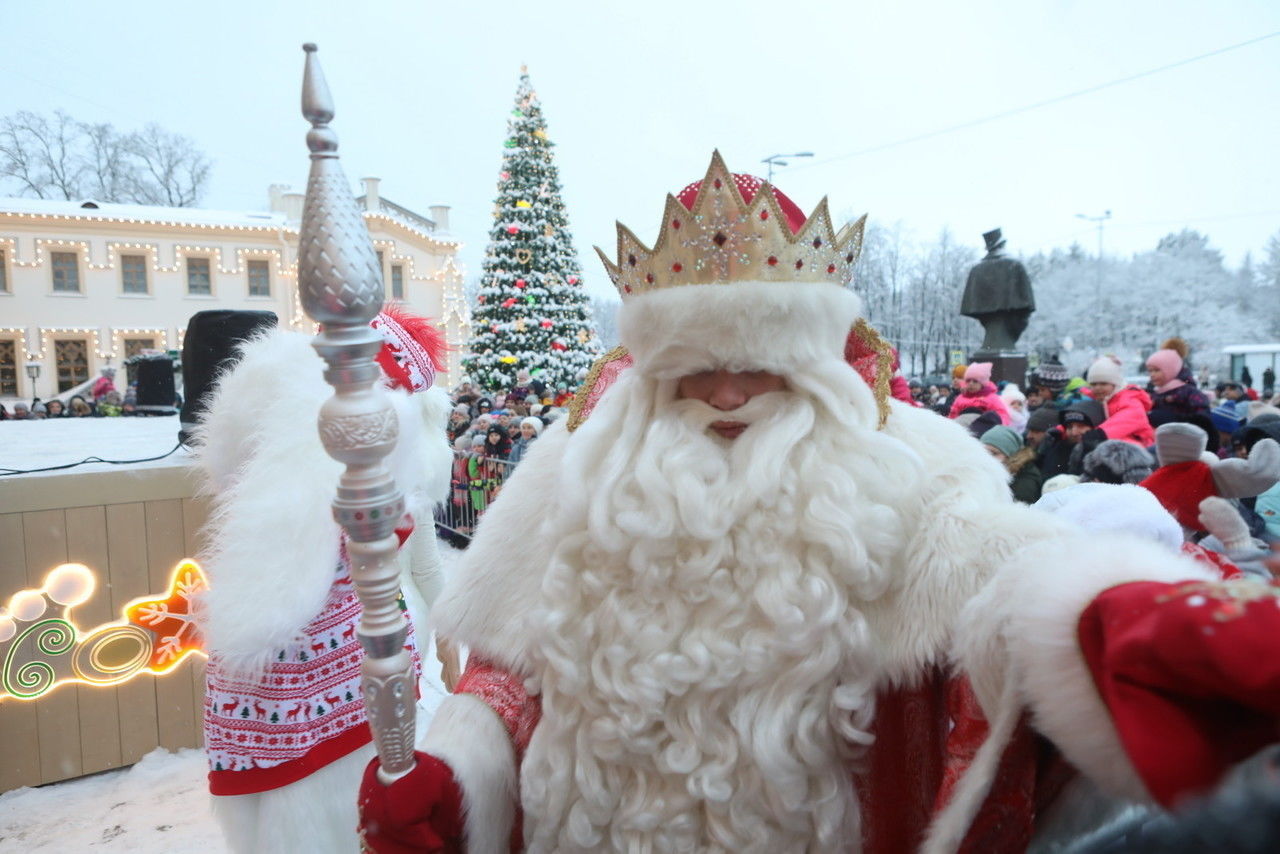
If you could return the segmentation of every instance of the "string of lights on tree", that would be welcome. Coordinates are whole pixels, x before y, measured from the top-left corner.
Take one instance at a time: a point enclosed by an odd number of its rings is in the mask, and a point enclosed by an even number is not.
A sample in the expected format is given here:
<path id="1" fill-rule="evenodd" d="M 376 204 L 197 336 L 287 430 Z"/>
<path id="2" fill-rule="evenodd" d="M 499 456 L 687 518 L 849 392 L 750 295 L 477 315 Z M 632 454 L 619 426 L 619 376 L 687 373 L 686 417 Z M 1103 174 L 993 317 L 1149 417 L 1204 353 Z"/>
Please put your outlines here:
<path id="1" fill-rule="evenodd" d="M 576 388 L 602 349 L 595 330 L 561 195 L 561 187 L 542 108 L 523 68 L 507 132 L 494 215 L 473 322 L 473 333 L 464 367 L 471 380 L 487 390 L 504 390 L 515 384 L 518 370 L 525 369 L 552 388 Z"/>

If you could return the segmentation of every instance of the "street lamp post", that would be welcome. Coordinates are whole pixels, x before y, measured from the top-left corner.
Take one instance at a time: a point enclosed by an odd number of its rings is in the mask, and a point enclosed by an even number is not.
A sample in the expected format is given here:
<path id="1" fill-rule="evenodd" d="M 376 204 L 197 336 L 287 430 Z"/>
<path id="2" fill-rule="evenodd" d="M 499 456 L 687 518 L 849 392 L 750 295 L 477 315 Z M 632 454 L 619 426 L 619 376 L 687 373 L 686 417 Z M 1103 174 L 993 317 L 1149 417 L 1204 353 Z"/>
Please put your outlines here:
<path id="1" fill-rule="evenodd" d="M 1098 251 L 1096 267 L 1095 296 L 1095 304 L 1104 311 L 1104 316 L 1110 318 L 1110 313 L 1105 310 L 1102 292 L 1103 236 L 1105 222 L 1112 217 L 1112 211 L 1108 209 L 1101 215 L 1092 216 L 1076 213 L 1076 217 L 1096 224 L 1098 231 Z"/>
<path id="2" fill-rule="evenodd" d="M 34 404 L 37 398 L 35 384 L 41 372 L 41 364 L 34 362 L 28 362 L 25 367 L 26 373 L 30 381 L 32 398 Z"/>
<path id="3" fill-rule="evenodd" d="M 784 167 L 788 163 L 781 158 L 810 157 L 814 156 L 812 152 L 805 151 L 788 154 L 779 153 L 765 158 L 760 162 L 767 164 L 768 171 L 766 180 L 772 183 L 772 173 L 775 167 Z"/>

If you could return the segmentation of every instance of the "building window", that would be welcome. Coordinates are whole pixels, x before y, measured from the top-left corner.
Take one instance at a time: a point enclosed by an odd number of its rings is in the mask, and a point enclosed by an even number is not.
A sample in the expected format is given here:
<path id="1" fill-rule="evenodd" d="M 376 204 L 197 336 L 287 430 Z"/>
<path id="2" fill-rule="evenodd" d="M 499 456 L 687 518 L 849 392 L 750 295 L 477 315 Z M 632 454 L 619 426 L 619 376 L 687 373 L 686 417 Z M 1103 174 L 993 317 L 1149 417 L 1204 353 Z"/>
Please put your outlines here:
<path id="1" fill-rule="evenodd" d="M 131 361 L 132 357 L 139 355 L 145 350 L 151 350 L 155 348 L 155 338 L 126 338 L 122 341 L 124 353 L 124 363 L 126 371 L 126 381 L 130 385 L 136 382 L 138 366 L 136 362 Z"/>
<path id="2" fill-rule="evenodd" d="M 391 298 L 399 300 L 404 300 L 403 265 L 391 265 Z"/>
<path id="3" fill-rule="evenodd" d="M 54 339 L 54 350 L 57 374 L 58 392 L 61 393 L 89 380 L 88 350 L 86 341 L 82 339 Z"/>
<path id="4" fill-rule="evenodd" d="M 384 287 L 386 283 L 386 277 L 384 257 L 383 251 L 377 249 L 376 254 L 378 268 Z"/>
<path id="5" fill-rule="evenodd" d="M 211 283 L 210 260 L 206 258 L 187 257 L 186 262 L 188 291 L 188 295 L 211 295 Z"/>
<path id="6" fill-rule="evenodd" d="M 57 292 L 80 293 L 78 255 L 73 252 L 50 252 L 53 280 L 53 290 Z"/>
<path id="7" fill-rule="evenodd" d="M 18 383 L 16 343 L 12 340 L 0 340 L 0 396 L 17 397 L 19 393 L 18 388 Z"/>
<path id="8" fill-rule="evenodd" d="M 264 260 L 250 260 L 247 262 L 248 290 L 248 296 L 270 296 L 270 277 L 269 262 Z"/>
<path id="9" fill-rule="evenodd" d="M 155 348 L 155 338 L 127 338 L 122 340 L 125 360 L 141 354 L 144 350 L 151 350 Z"/>
<path id="10" fill-rule="evenodd" d="M 4 293 L 8 292 L 7 273 L 7 264 L 6 266 L 7 257 L 4 250 L 0 250 L 0 293 Z"/>
<path id="11" fill-rule="evenodd" d="M 148 290 L 146 273 L 147 257 L 142 255 L 121 255 L 120 259 L 122 275 L 122 289 L 123 293 L 140 294 L 147 294 Z"/>

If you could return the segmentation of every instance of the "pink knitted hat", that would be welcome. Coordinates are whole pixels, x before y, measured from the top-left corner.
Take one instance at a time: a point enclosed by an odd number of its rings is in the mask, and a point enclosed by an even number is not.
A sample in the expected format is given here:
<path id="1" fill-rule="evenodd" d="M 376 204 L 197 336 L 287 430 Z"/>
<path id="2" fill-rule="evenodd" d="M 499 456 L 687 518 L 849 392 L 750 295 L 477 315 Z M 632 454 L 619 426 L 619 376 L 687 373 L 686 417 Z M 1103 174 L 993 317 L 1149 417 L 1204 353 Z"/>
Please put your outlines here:
<path id="1" fill-rule="evenodd" d="M 969 365 L 964 374 L 964 380 L 976 380 L 982 383 L 986 383 L 990 382 L 993 365 L 991 362 L 976 362 Z"/>
<path id="2" fill-rule="evenodd" d="M 1177 352 L 1171 349 L 1162 349 L 1154 352 L 1146 361 L 1146 366 L 1156 368 L 1162 371 L 1166 382 L 1175 379 L 1183 367 L 1183 359 Z"/>

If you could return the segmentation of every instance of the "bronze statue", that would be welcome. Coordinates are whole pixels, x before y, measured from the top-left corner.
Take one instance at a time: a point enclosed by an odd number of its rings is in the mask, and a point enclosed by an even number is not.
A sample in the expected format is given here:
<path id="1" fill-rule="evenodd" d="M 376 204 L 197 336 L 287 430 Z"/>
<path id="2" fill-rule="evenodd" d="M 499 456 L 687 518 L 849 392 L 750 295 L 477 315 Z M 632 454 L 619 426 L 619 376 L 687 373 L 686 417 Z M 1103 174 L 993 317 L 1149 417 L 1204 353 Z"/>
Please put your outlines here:
<path id="1" fill-rule="evenodd" d="M 1026 327 L 1030 316 L 1035 310 L 1034 297 L 1029 277 L 1025 268 L 1019 261 L 1002 254 L 1005 243 L 1000 228 L 982 234 L 988 254 L 970 270 L 961 306 L 961 315 L 975 318 L 984 326 L 985 335 L 981 350 L 995 352 L 1011 350 Z"/>

